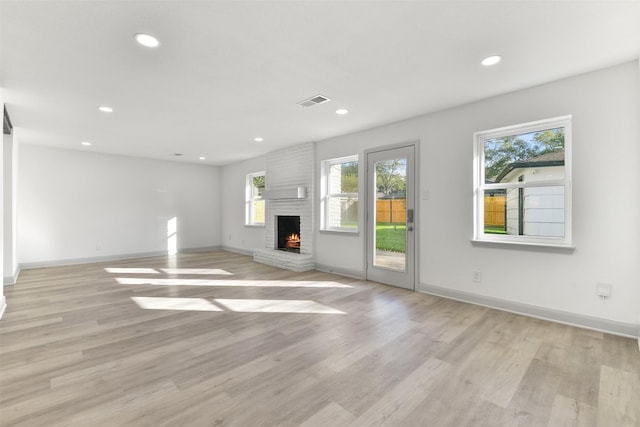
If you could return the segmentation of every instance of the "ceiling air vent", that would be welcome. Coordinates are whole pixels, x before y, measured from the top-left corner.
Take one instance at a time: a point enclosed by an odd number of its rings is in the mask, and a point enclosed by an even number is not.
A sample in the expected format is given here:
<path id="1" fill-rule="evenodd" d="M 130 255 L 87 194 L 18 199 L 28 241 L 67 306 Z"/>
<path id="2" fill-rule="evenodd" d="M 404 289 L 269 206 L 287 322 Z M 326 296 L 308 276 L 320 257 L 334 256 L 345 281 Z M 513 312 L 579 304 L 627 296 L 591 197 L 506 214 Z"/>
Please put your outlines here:
<path id="1" fill-rule="evenodd" d="M 298 102 L 298 105 L 300 105 L 303 107 L 309 107 L 324 103 L 330 101 L 330 98 L 326 97 L 322 95 L 316 95 L 308 99 Z"/>

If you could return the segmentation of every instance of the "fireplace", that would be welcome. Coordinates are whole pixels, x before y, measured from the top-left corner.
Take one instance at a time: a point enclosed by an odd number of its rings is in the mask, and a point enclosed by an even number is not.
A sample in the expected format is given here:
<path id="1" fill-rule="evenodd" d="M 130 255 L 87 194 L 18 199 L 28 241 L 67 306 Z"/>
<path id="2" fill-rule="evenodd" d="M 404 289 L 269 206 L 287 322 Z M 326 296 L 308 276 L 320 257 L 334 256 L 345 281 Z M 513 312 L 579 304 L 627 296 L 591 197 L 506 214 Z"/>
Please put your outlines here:
<path id="1" fill-rule="evenodd" d="M 300 231 L 300 216 L 276 216 L 276 249 L 289 252 L 300 253 L 300 244 L 301 240 Z"/>
<path id="2" fill-rule="evenodd" d="M 315 143 L 310 142 L 267 153 L 265 161 L 265 171 L 266 181 L 264 247 L 254 249 L 254 261 L 297 272 L 313 271 L 316 267 L 314 253 L 314 228 L 315 172 Z M 300 188 L 307 188 L 307 198 L 301 197 Z M 297 189 L 294 193 L 288 192 L 293 188 Z M 292 238 L 286 239 L 292 235 L 298 235 Z"/>

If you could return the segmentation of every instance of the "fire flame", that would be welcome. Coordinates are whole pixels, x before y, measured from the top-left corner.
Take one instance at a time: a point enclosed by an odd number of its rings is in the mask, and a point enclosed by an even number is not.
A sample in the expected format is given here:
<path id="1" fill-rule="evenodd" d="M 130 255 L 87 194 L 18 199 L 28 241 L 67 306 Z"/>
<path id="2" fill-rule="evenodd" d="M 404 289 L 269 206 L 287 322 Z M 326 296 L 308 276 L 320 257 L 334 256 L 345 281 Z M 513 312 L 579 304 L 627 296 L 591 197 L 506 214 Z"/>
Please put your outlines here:
<path id="1" fill-rule="evenodd" d="M 300 237 L 299 235 L 294 233 L 295 234 L 292 234 L 287 237 L 287 241 L 286 243 L 287 247 L 295 247 L 299 246 L 300 242 Z"/>

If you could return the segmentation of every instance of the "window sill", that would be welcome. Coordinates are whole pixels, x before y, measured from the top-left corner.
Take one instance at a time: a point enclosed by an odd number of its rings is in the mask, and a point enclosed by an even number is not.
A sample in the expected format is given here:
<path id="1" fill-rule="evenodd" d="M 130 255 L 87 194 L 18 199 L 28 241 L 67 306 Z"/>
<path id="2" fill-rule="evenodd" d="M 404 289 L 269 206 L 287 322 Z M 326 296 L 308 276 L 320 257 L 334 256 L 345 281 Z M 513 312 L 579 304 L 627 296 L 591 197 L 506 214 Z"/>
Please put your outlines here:
<path id="1" fill-rule="evenodd" d="M 359 234 L 359 230 L 352 230 L 354 231 L 348 230 L 327 229 L 321 229 L 318 231 L 322 234 L 330 234 L 348 236 L 358 236 Z"/>
<path id="2" fill-rule="evenodd" d="M 252 228 L 263 228 L 266 226 L 263 224 L 245 224 L 245 227 Z"/>
<path id="3" fill-rule="evenodd" d="M 481 246 L 492 247 L 499 246 L 516 247 L 536 249 L 537 248 L 543 248 L 556 249 L 562 251 L 573 252 L 576 248 L 571 244 L 544 242 L 530 242 L 520 241 L 498 240 L 472 239 L 471 242 L 473 246 Z"/>

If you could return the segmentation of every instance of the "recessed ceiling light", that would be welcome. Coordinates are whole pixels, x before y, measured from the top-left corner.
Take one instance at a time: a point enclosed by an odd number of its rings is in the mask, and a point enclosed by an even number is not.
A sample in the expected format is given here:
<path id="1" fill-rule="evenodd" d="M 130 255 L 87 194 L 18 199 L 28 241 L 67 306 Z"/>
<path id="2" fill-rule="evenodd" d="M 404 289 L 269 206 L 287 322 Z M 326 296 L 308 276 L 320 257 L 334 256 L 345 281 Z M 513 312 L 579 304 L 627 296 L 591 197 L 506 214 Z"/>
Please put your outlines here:
<path id="1" fill-rule="evenodd" d="M 257 137 L 253 139 L 255 140 L 253 141 L 258 142 L 263 142 L 263 138 L 259 137 Z"/>
<path id="2" fill-rule="evenodd" d="M 500 62 L 502 58 L 502 57 L 498 55 L 493 55 L 495 56 L 489 56 L 482 60 L 481 64 L 484 66 L 491 66 L 496 64 Z"/>
<path id="3" fill-rule="evenodd" d="M 105 106 L 101 106 L 97 108 L 102 112 L 109 113 L 113 112 L 113 109 L 111 107 Z"/>
<path id="4" fill-rule="evenodd" d="M 87 146 L 91 146 L 91 142 L 85 141 L 84 141 L 80 143 L 82 144 L 80 145 Z"/>
<path id="5" fill-rule="evenodd" d="M 155 37 L 151 35 L 143 33 L 138 33 L 134 35 L 135 40 L 140 44 L 146 47 L 154 48 L 159 46 L 159 40 Z"/>
<path id="6" fill-rule="evenodd" d="M 345 109 L 338 109 L 337 111 L 336 109 L 336 114 L 341 115 L 345 115 L 349 113 L 349 111 Z"/>
<path id="7" fill-rule="evenodd" d="M 206 160 L 206 157 L 202 156 L 201 157 L 200 155 L 199 160 Z"/>

